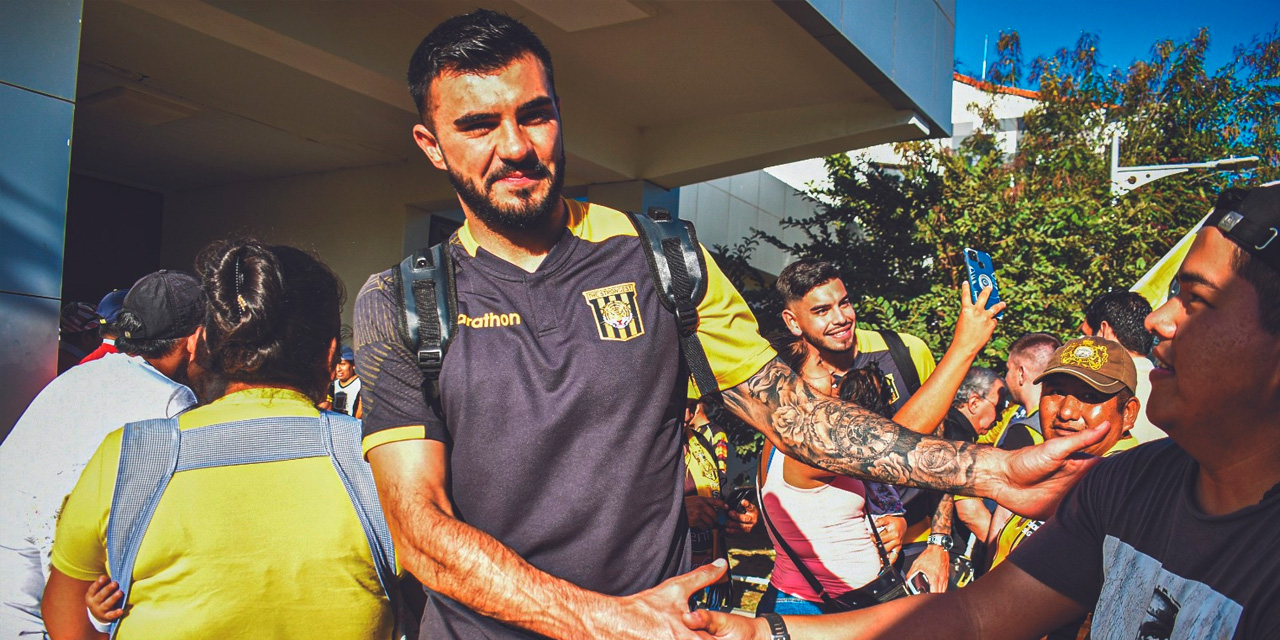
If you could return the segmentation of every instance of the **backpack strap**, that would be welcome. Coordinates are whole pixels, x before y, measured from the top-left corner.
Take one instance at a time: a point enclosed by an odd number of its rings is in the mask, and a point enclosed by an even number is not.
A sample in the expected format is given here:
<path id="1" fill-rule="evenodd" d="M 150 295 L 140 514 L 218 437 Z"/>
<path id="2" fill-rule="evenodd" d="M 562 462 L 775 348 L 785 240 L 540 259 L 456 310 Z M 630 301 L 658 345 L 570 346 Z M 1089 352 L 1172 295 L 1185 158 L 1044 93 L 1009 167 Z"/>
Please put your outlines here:
<path id="1" fill-rule="evenodd" d="M 647 215 L 626 213 L 646 250 L 645 254 L 661 304 L 675 315 L 681 348 L 691 375 L 703 399 L 718 398 L 719 388 L 697 333 L 698 319 L 697 307 L 705 296 L 707 288 L 707 272 L 705 260 L 691 223 L 673 218 L 666 209 L 650 208 Z"/>
<path id="2" fill-rule="evenodd" d="M 351 500 L 369 546 L 377 575 L 398 619 L 401 599 L 396 576 L 394 546 L 380 505 L 371 471 L 361 454 L 359 420 L 341 414 L 322 412 L 321 417 L 267 417 L 224 423 L 180 431 L 177 419 L 143 421 L 125 426 L 119 468 L 108 522 L 107 541 L 109 572 L 122 591 L 121 609 L 127 604 L 135 564 L 141 543 L 159 502 L 174 473 L 188 470 L 328 456 Z M 119 620 L 111 624 L 111 636 L 115 635 Z"/>
<path id="3" fill-rule="evenodd" d="M 445 354 L 456 332 L 457 312 L 457 300 L 454 264 L 446 241 L 426 249 L 420 249 L 391 269 L 393 286 L 400 309 L 398 324 L 404 341 L 414 355 L 416 364 L 424 375 L 422 392 L 437 418 L 444 419 L 440 395 L 439 378 Z"/>
<path id="4" fill-rule="evenodd" d="M 127 604 L 133 578 L 133 569 L 141 542 L 160 499 L 177 466 L 180 435 L 177 418 L 149 420 L 127 424 L 123 430 L 118 468 L 107 527 L 106 544 L 108 572 L 118 584 L 122 597 L 118 607 L 123 609 Z M 114 639 L 119 623 L 118 619 L 109 624 L 110 636 Z"/>
<path id="5" fill-rule="evenodd" d="M 403 605 L 396 568 L 396 559 L 393 540 L 380 503 L 370 465 L 363 460 L 361 444 L 361 421 L 349 416 L 333 412 L 322 412 L 321 419 L 326 428 L 328 453 L 355 509 L 370 548 L 378 578 L 399 620 Z"/>
<path id="6" fill-rule="evenodd" d="M 921 387 L 921 381 L 908 347 L 897 332 L 886 330 L 877 331 L 882 337 L 893 360 L 902 378 L 904 397 L 914 394 Z"/>

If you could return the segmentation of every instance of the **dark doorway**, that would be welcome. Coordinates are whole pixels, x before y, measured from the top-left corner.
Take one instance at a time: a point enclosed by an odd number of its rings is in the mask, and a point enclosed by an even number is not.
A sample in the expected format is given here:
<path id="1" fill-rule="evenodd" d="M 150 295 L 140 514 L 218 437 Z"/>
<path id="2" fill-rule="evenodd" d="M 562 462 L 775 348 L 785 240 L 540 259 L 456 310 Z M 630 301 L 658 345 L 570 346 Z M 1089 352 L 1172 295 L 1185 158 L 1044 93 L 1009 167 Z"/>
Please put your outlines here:
<path id="1" fill-rule="evenodd" d="M 160 263 L 160 248 L 164 198 L 162 194 L 72 173 L 70 177 L 63 264 L 62 298 L 64 302 L 81 301 L 94 305 L 107 293 L 114 289 L 126 289 L 142 276 L 157 270 Z"/>

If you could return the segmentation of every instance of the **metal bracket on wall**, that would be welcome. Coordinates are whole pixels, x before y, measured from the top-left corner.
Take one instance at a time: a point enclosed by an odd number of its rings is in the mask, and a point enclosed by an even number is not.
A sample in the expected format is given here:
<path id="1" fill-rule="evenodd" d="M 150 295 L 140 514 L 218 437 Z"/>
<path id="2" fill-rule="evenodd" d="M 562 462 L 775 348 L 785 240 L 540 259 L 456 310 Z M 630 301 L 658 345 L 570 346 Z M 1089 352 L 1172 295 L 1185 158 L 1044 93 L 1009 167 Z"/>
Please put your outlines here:
<path id="1" fill-rule="evenodd" d="M 1221 171 L 1240 171 L 1256 166 L 1260 160 L 1258 156 L 1236 157 L 1215 160 L 1207 162 L 1159 165 L 1148 165 L 1125 167 L 1119 166 L 1119 153 L 1120 133 L 1115 133 L 1112 138 L 1110 171 L 1111 191 L 1113 197 L 1119 197 L 1138 187 L 1162 178 L 1192 170 Z"/>

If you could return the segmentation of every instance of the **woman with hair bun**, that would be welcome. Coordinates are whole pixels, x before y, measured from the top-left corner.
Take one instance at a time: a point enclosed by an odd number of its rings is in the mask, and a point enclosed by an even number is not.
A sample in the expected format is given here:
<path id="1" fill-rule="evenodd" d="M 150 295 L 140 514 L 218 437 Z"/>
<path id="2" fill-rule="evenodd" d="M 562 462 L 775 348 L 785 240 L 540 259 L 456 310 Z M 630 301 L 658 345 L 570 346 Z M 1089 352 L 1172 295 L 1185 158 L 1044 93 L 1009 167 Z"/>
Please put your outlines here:
<path id="1" fill-rule="evenodd" d="M 196 260 L 208 304 L 197 361 L 218 382 L 212 402 L 177 417 L 172 425 L 135 423 L 106 437 L 62 509 L 53 554 L 54 574 L 45 593 L 43 612 L 53 639 L 95 637 L 94 625 L 122 638 L 309 637 L 364 639 L 391 638 L 396 633 L 393 607 L 383 583 L 395 588 L 395 562 L 375 494 L 369 498 L 373 480 L 360 456 L 358 421 L 314 408 L 326 392 L 333 353 L 338 344 L 343 291 L 339 280 L 323 263 L 299 249 L 243 240 L 211 244 Z M 134 466 L 164 455 L 170 445 L 163 437 L 137 461 L 127 457 L 149 428 L 177 440 L 172 476 L 155 491 L 151 517 L 126 498 L 146 486 Z M 145 536 L 132 547 L 137 556 L 128 570 L 129 545 L 110 549 L 123 531 Z M 84 609 L 87 602 L 106 622 L 90 620 Z M 92 580 L 111 569 L 113 579 Z"/>

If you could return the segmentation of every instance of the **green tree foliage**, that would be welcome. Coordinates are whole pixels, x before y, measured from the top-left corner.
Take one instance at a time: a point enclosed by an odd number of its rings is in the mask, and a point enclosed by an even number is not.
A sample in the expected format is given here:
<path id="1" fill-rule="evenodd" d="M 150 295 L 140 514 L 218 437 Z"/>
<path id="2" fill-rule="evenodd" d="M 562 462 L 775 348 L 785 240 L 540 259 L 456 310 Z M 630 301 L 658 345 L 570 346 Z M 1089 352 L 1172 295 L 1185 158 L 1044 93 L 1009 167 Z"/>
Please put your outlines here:
<path id="1" fill-rule="evenodd" d="M 1028 83 L 1040 95 L 1039 105 L 1025 114 L 1015 156 L 1006 156 L 995 142 L 999 126 L 988 103 L 971 105 L 983 124 L 956 148 L 934 140 L 895 145 L 905 162 L 899 167 L 880 167 L 839 154 L 825 159 L 831 186 L 805 194 L 821 206 L 813 218 L 784 220 L 781 225 L 803 231 L 803 239 L 793 245 L 760 231 L 736 247 L 719 247 L 725 270 L 749 299 L 765 332 L 781 330 L 780 303 L 760 275 L 746 266 L 753 249 L 764 241 L 796 256 L 832 261 L 841 268 L 863 328 L 892 328 L 920 336 L 939 357 L 949 343 L 958 310 L 958 287 L 964 276 L 962 248 L 976 247 L 992 254 L 1008 311 L 979 364 L 1000 366 L 1011 341 L 1031 330 L 1072 336 L 1083 317 L 1082 309 L 1092 298 L 1114 288 L 1128 288 L 1210 209 L 1219 190 L 1233 184 L 1259 184 L 1280 178 L 1280 34 L 1274 31 L 1236 49 L 1234 61 L 1213 72 L 1203 66 L 1210 35 L 1206 29 L 1186 42 L 1161 41 L 1152 46 L 1150 58 L 1113 72 L 1098 64 L 1098 38 L 1085 34 L 1075 45 L 1024 65 L 1017 33 L 1002 33 L 988 88 Z M 1110 137 L 1123 132 L 1120 163 L 1126 166 L 1200 161 L 1253 154 L 1263 158 L 1259 168 L 1242 174 L 1191 172 L 1169 177 L 1114 199 L 1109 192 Z M 734 439 L 740 454 L 754 450 L 756 439 L 740 432 Z"/>

